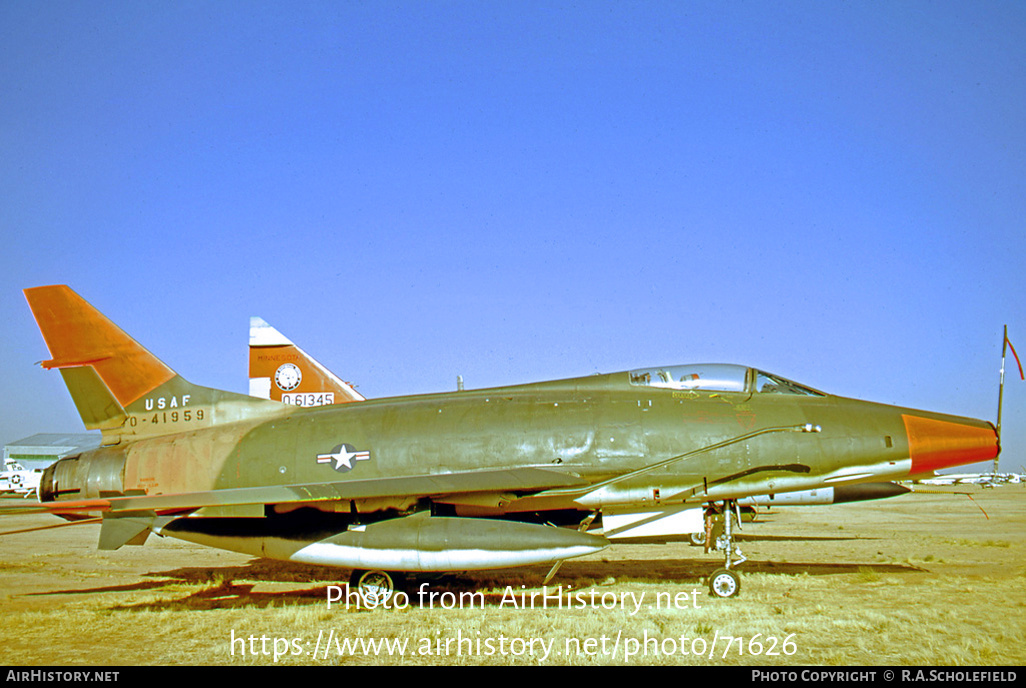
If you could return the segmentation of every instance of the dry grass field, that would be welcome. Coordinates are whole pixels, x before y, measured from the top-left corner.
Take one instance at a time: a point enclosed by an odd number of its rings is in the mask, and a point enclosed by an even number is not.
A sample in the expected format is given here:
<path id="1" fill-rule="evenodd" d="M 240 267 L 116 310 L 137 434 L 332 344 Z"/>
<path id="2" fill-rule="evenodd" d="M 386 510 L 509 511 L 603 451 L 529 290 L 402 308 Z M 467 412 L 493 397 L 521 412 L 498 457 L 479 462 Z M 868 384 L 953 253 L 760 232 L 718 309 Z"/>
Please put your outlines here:
<path id="1" fill-rule="evenodd" d="M 349 578 L 346 570 L 289 565 L 200 547 L 151 536 L 145 546 L 97 552 L 98 526 L 88 525 L 0 537 L 0 641 L 8 665 L 166 665 L 170 664 L 559 665 L 677 664 L 696 665 L 1023 665 L 1026 661 L 1026 489 L 1013 485 L 966 495 L 916 493 L 878 502 L 822 507 L 792 507 L 763 513 L 758 523 L 744 524 L 742 546 L 746 555 L 740 596 L 727 601 L 710 598 L 702 579 L 720 565 L 721 558 L 681 543 L 617 545 L 598 555 L 566 562 L 545 592 L 540 586 L 547 567 L 456 575 L 412 586 L 402 608 L 366 610 L 326 601 Z M 52 516 L 16 516 L 0 521 L 3 531 L 51 523 Z"/>

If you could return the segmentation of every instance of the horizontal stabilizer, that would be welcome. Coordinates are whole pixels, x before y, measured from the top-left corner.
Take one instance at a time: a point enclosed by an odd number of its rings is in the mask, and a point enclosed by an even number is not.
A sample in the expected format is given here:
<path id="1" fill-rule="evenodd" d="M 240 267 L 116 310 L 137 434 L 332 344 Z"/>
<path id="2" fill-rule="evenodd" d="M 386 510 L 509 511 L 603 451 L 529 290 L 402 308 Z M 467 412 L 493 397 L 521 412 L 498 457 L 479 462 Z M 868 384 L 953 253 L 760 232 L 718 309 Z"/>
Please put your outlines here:
<path id="1" fill-rule="evenodd" d="M 102 521 L 98 550 L 115 550 L 124 545 L 142 545 L 145 541 L 155 520 L 155 514 L 152 513 L 138 516 L 105 516 Z"/>

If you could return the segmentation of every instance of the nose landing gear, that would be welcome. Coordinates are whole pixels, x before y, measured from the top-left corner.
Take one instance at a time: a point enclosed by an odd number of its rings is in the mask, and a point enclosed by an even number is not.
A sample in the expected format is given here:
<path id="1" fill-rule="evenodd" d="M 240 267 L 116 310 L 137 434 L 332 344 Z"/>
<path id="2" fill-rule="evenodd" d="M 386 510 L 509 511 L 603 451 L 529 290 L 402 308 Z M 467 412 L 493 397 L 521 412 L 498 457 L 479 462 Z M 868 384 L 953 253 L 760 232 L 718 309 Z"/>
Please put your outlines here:
<path id="1" fill-rule="evenodd" d="M 740 576 L 732 569 L 747 560 L 733 540 L 735 527 L 740 528 L 740 515 L 736 500 L 729 500 L 725 502 L 711 505 L 706 510 L 706 530 L 705 535 L 706 551 L 723 551 L 725 559 L 723 567 L 715 571 L 708 579 L 710 594 L 716 597 L 729 598 L 737 595 L 741 587 Z"/>

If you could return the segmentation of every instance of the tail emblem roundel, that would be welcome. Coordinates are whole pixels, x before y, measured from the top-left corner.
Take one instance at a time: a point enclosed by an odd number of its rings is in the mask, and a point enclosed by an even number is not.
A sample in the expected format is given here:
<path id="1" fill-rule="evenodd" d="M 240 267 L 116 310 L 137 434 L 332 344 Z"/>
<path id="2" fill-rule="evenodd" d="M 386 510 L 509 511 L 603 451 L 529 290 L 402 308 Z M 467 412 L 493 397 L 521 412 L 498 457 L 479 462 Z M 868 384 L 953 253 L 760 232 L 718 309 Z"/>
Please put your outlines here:
<path id="1" fill-rule="evenodd" d="M 302 380 L 302 372 L 299 367 L 291 363 L 285 363 L 276 370 L 274 378 L 276 383 L 280 389 L 287 392 L 297 388 Z"/>

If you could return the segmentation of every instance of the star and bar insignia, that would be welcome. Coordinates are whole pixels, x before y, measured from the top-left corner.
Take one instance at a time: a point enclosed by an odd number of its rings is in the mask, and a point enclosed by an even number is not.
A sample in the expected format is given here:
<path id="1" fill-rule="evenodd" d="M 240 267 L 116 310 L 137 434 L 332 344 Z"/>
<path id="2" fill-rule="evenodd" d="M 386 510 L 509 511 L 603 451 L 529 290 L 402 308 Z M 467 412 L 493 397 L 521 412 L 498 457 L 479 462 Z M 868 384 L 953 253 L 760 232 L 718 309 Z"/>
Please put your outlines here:
<path id="1" fill-rule="evenodd" d="M 332 464 L 333 469 L 338 472 L 348 472 L 354 468 L 355 462 L 370 460 L 370 450 L 357 450 L 351 445 L 344 443 L 334 447 L 330 453 L 321 454 L 317 455 L 317 463 L 322 464 Z"/>

